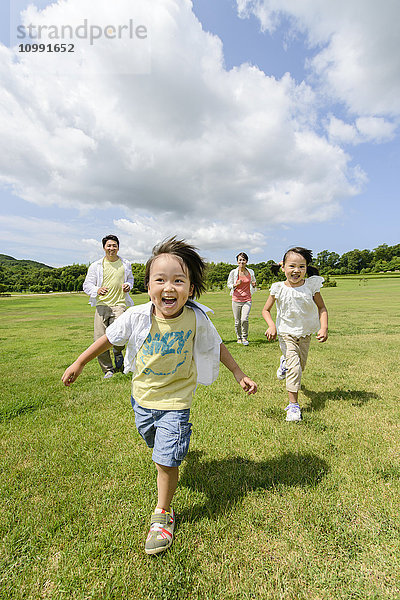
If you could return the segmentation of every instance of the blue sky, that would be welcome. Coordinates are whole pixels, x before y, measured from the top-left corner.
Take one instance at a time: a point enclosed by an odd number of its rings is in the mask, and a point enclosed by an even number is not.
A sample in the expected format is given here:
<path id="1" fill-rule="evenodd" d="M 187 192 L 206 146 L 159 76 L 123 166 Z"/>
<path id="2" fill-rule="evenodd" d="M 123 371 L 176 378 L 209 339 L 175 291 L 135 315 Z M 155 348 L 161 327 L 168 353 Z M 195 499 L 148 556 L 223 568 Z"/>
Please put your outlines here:
<path id="1" fill-rule="evenodd" d="M 116 233 L 121 241 L 121 254 L 133 261 L 145 261 L 154 243 L 174 233 L 195 243 L 208 260 L 233 262 L 238 251 L 246 250 L 252 262 L 278 258 L 292 245 L 343 252 L 399 242 L 399 172 L 400 59 L 398 54 L 400 5 L 394 0 L 387 0 L 384 13 L 374 0 L 337 0 L 334 6 L 314 0 L 280 0 L 278 12 L 274 0 L 157 0 L 117 1 L 65 0 L 64 4 L 33 0 L 26 13 L 19 15 L 30 3 L 22 0 L 0 7 L 0 125 L 3 150 L 0 160 L 0 252 L 19 258 L 28 258 L 55 266 L 91 261 L 101 254 L 100 238 L 106 233 Z M 67 24 L 77 27 L 85 21 L 99 28 L 127 24 L 131 18 L 136 25 L 146 25 L 147 39 L 107 39 L 104 35 L 90 44 L 88 39 L 60 40 L 74 43 L 75 54 L 18 53 L 17 25 L 41 25 L 46 33 Z M 42 43 L 56 43 L 43 35 Z"/>

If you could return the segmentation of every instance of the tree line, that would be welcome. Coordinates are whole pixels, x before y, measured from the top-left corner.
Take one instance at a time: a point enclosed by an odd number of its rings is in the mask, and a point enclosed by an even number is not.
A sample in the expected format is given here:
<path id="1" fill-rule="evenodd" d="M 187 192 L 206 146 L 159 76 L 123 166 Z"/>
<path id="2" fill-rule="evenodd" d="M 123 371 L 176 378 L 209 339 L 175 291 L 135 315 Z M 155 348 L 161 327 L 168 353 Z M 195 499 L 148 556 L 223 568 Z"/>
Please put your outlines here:
<path id="1" fill-rule="evenodd" d="M 0 255 L 0 293 L 11 292 L 34 292 L 81 291 L 89 265 L 77 264 L 55 268 L 31 261 L 21 261 L 5 255 Z M 325 250 L 317 254 L 314 263 L 319 269 L 321 274 L 326 277 L 333 275 L 374 273 L 400 271 L 400 244 L 392 246 L 383 244 L 372 250 L 352 250 L 341 255 Z M 207 264 L 206 284 L 208 290 L 224 289 L 229 273 L 236 265 L 222 262 L 211 262 Z M 284 277 L 274 275 L 271 270 L 271 266 L 275 261 L 268 261 L 248 265 L 254 270 L 258 285 L 263 289 L 269 287 L 272 282 Z M 132 269 L 135 281 L 132 293 L 138 293 L 146 291 L 144 285 L 145 264 L 137 263 L 132 263 Z"/>

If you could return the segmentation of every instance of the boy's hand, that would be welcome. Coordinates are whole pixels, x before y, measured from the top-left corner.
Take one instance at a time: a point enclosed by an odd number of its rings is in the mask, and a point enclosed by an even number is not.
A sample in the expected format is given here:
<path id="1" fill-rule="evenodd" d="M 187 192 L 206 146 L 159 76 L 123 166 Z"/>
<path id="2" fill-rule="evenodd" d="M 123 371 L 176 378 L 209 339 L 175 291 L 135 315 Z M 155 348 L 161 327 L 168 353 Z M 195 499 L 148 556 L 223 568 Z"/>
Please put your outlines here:
<path id="1" fill-rule="evenodd" d="M 275 324 L 274 326 L 270 326 L 265 333 L 266 338 L 267 336 L 268 341 L 272 341 L 276 339 L 277 333 L 277 332 Z"/>
<path id="2" fill-rule="evenodd" d="M 86 364 L 104 352 L 112 347 L 112 345 L 105 334 L 104 334 L 86 349 L 65 371 L 61 379 L 65 386 L 69 387 L 77 378 L 81 373 Z"/>
<path id="3" fill-rule="evenodd" d="M 80 365 L 75 362 L 71 366 L 66 369 L 61 379 L 62 379 L 63 382 L 65 386 L 69 387 L 77 378 L 79 376 L 83 369 L 83 365 Z"/>
<path id="4" fill-rule="evenodd" d="M 257 390 L 257 384 L 244 374 L 244 373 L 240 368 L 222 341 L 220 347 L 220 359 L 223 364 L 229 369 L 243 390 L 249 394 L 254 394 Z"/>
<path id="5" fill-rule="evenodd" d="M 239 383 L 242 388 L 248 395 L 257 393 L 257 384 L 247 376 L 245 376 L 240 379 Z"/>
<path id="6" fill-rule="evenodd" d="M 316 335 L 317 340 L 320 342 L 324 342 L 327 340 L 328 336 L 328 330 L 324 328 L 321 328 Z"/>

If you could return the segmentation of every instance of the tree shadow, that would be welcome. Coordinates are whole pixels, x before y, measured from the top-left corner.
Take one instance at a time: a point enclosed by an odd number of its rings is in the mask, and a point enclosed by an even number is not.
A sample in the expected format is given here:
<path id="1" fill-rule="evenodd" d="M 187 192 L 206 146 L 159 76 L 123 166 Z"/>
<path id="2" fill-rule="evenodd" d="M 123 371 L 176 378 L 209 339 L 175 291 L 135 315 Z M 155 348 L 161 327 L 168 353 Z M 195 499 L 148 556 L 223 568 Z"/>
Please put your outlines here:
<path id="1" fill-rule="evenodd" d="M 180 487 L 186 487 L 206 495 L 208 499 L 203 503 L 184 510 L 180 513 L 180 518 L 191 522 L 199 520 L 205 516 L 215 518 L 245 497 L 248 492 L 260 489 L 281 491 L 281 487 L 315 487 L 329 471 L 329 466 L 327 462 L 316 455 L 308 453 L 298 454 L 289 452 L 272 459 L 258 462 L 238 456 L 230 457 L 220 460 L 203 460 L 204 451 L 190 451 L 186 458 L 179 482 Z"/>
<path id="2" fill-rule="evenodd" d="M 311 406 L 303 408 L 303 412 L 308 412 L 322 410 L 325 406 L 327 401 L 341 401 L 350 402 L 352 406 L 360 407 L 373 399 L 379 399 L 379 397 L 376 393 L 365 390 L 343 390 L 339 389 L 328 391 L 316 392 L 308 389 L 302 386 L 301 390 L 304 395 L 311 400 Z"/>

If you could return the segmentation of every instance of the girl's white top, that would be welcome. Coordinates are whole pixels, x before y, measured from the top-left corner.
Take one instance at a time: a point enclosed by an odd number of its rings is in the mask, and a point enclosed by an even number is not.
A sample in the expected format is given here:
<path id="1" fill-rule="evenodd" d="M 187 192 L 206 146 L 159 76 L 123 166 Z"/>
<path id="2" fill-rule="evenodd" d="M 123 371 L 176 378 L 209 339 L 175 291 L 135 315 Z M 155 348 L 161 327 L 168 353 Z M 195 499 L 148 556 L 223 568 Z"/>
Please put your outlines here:
<path id="1" fill-rule="evenodd" d="M 314 333 L 318 331 L 320 327 L 318 308 L 313 299 L 314 294 L 320 290 L 323 284 L 324 278 L 319 276 L 312 276 L 304 280 L 304 285 L 297 287 L 287 287 L 284 282 L 277 282 L 273 283 L 270 289 L 270 294 L 275 297 L 277 306 L 277 314 L 276 325 L 278 334 L 288 334 L 298 337 L 303 337 Z"/>

